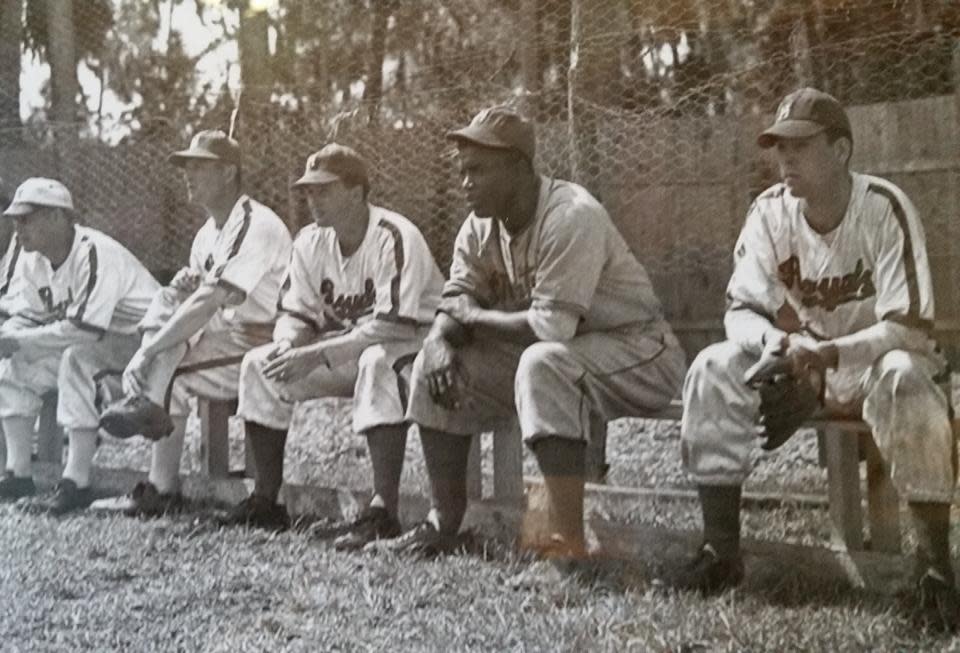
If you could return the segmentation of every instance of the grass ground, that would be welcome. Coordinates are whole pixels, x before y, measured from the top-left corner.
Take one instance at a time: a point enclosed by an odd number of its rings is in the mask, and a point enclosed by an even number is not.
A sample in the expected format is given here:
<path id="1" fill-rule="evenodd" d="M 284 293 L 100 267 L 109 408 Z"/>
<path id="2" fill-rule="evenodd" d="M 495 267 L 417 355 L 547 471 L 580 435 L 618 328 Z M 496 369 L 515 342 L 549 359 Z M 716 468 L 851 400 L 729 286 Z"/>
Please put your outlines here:
<path id="1" fill-rule="evenodd" d="M 60 520 L 24 514 L 8 504 L 0 509 L 0 651 L 803 651 L 877 651 L 960 650 L 960 639 L 917 633 L 908 626 L 899 601 L 793 576 L 749 576 L 743 588 L 710 599 L 672 591 L 660 581 L 660 571 L 644 559 L 598 562 L 576 573 L 562 573 L 548 564 L 521 558 L 498 543 L 479 553 L 417 563 L 382 553 L 341 554 L 299 532 L 271 535 L 249 530 L 218 530 L 203 505 L 181 516 L 148 521 L 84 514 Z M 349 433 L 348 404 L 318 401 L 301 411 L 287 451 L 290 480 L 329 486 L 366 487 L 369 474 L 363 440 Z M 610 484 L 640 487 L 684 487 L 675 426 L 633 421 L 614 422 L 609 435 Z M 748 489 L 809 494 L 823 491 L 824 481 L 810 434 L 799 436 L 776 455 L 760 458 Z M 826 513 L 787 502 L 774 509 L 749 509 L 744 514 L 745 536 L 816 545 L 824 543 L 829 529 Z M 617 521 L 688 530 L 698 529 L 698 510 L 693 503 L 653 501 L 622 508 Z M 144 467 L 148 459 L 144 445 L 107 442 L 98 455 L 98 464 Z M 419 443 L 412 437 L 403 484 L 406 493 L 424 490 Z M 193 467 L 196 454 L 193 443 L 185 454 L 185 467 Z"/>

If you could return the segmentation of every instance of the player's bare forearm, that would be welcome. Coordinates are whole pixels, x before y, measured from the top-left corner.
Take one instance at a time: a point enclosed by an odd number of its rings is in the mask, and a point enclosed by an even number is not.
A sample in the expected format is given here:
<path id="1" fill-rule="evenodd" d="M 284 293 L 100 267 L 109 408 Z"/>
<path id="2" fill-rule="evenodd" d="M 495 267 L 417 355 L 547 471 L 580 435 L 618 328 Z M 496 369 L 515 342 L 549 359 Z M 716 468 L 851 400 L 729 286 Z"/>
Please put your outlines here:
<path id="1" fill-rule="evenodd" d="M 144 348 L 144 352 L 150 359 L 165 350 L 185 342 L 205 326 L 227 300 L 227 290 L 221 287 L 207 284 L 203 284 L 181 304 L 171 318 L 159 329 L 154 337 Z"/>
<path id="2" fill-rule="evenodd" d="M 87 342 L 95 342 L 101 337 L 102 331 L 82 328 L 66 320 L 62 320 L 47 325 L 15 331 L 6 336 L 15 341 L 17 349 L 20 355 L 28 359 L 36 359 L 63 350 L 72 345 Z"/>
<path id="3" fill-rule="evenodd" d="M 893 320 L 882 320 L 859 331 L 833 339 L 831 343 L 837 351 L 838 365 L 857 364 L 870 364 L 888 352 L 898 349 L 925 352 L 930 350 L 933 344 L 928 334 L 921 329 L 908 326 Z"/>
<path id="4" fill-rule="evenodd" d="M 467 295 L 444 298 L 439 307 L 440 314 L 449 316 L 454 321 L 472 331 L 485 332 L 499 338 L 506 337 L 514 341 L 525 343 L 533 343 L 538 339 L 529 322 L 528 310 L 508 311 L 482 308 L 473 298 Z"/>

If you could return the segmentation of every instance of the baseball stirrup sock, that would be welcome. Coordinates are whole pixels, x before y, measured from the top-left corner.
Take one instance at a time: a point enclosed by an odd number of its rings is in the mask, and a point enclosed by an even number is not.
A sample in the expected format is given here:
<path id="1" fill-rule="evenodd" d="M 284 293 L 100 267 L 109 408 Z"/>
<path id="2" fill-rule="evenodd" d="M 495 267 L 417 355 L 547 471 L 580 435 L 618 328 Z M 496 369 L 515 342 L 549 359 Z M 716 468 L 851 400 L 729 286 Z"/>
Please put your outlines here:
<path id="1" fill-rule="evenodd" d="M 737 555 L 739 551 L 741 486 L 710 486 L 702 485 L 697 487 L 702 509 L 704 526 L 704 538 L 706 542 L 710 543 L 721 557 L 731 557 Z"/>

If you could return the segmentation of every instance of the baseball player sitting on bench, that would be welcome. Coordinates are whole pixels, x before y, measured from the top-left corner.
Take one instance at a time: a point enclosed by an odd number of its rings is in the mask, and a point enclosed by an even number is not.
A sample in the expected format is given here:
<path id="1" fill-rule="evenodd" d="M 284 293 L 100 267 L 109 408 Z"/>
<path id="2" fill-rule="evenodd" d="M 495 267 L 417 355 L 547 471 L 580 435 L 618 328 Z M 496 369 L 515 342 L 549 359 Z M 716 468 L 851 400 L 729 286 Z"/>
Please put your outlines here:
<path id="1" fill-rule="evenodd" d="M 239 408 L 255 458 L 256 479 L 253 493 L 225 517 L 225 522 L 280 528 L 287 526 L 287 513 L 276 501 L 282 480 L 285 443 L 295 402 L 313 398 L 341 396 L 354 398 L 353 429 L 366 436 L 373 470 L 373 497 L 368 507 L 355 519 L 313 529 L 315 536 L 334 538 L 337 549 L 357 549 L 371 540 L 399 535 L 398 498 L 407 434 L 404 418 L 409 369 L 427 331 L 439 301 L 443 278 L 420 231 L 405 217 L 368 203 L 369 183 L 365 163 L 353 149 L 331 143 L 308 158 L 303 176 L 294 185 L 305 198 L 315 224 L 303 228 L 295 241 L 281 303 L 281 313 L 271 343 L 247 353 L 241 366 Z"/>
<path id="2" fill-rule="evenodd" d="M 466 471 L 471 437 L 515 418 L 544 475 L 546 510 L 528 510 L 520 545 L 549 557 L 578 557 L 586 555 L 583 520 L 585 457 L 591 410 L 609 419 L 660 409 L 678 392 L 685 370 L 684 354 L 664 317 L 648 277 L 600 203 L 579 185 L 538 175 L 534 168 L 535 137 L 532 124 L 509 108 L 495 107 L 480 111 L 468 126 L 448 134 L 458 147 L 461 183 L 472 211 L 457 235 L 450 275 L 438 313 L 414 365 L 408 418 L 419 426 L 432 493 L 432 508 L 427 520 L 387 545 L 391 549 L 429 556 L 460 548 L 458 533 L 467 503 Z"/>
<path id="3" fill-rule="evenodd" d="M 752 205 L 735 248 L 735 267 L 727 289 L 726 341 L 703 349 L 692 365 L 683 390 L 682 452 L 687 471 L 698 485 L 704 524 L 704 541 L 698 555 L 678 578 L 679 585 L 711 593 L 740 583 L 743 573 L 739 546 L 741 486 L 751 470 L 751 451 L 756 442 L 758 413 L 764 448 L 776 448 L 823 402 L 833 412 L 859 414 L 869 426 L 897 491 L 908 500 L 918 536 L 918 604 L 926 617 L 939 616 L 954 626 L 960 615 L 948 547 L 950 505 L 955 487 L 954 446 L 948 399 L 937 382 L 946 370 L 930 336 L 934 315 L 934 301 L 923 229 L 914 206 L 900 189 L 887 180 L 848 171 L 853 144 L 849 119 L 835 97 L 806 87 L 788 95 L 779 106 L 774 124 L 758 137 L 760 148 L 773 148 L 782 181 L 763 192 Z"/>
<path id="4" fill-rule="evenodd" d="M 139 434 L 154 441 L 148 481 L 137 484 L 130 496 L 96 502 L 94 509 L 119 510 L 129 515 L 157 515 L 178 507 L 182 500 L 179 491 L 179 470 L 190 395 L 226 400 L 237 397 L 240 362 L 247 351 L 270 341 L 276 315 L 277 297 L 290 254 L 291 238 L 287 227 L 273 211 L 241 192 L 241 151 L 236 141 L 220 131 L 201 131 L 193 138 L 189 149 L 171 154 L 170 161 L 184 170 L 190 201 L 203 207 L 209 217 L 193 239 L 189 263 L 156 296 L 141 324 L 142 343 L 122 374 L 125 397 L 102 412 L 100 424 L 108 432 L 121 438 Z"/>
<path id="5" fill-rule="evenodd" d="M 159 285 L 145 268 L 126 248 L 101 232 L 78 224 L 70 191 L 56 179 L 30 178 L 21 184 L 2 219 L 13 221 L 23 251 L 16 272 L 19 294 L 14 315 L 0 329 L 0 410 L 8 453 L 6 477 L 0 481 L 0 498 L 15 499 L 36 493 L 30 466 L 35 422 L 42 406 L 41 396 L 50 390 L 58 390 L 57 420 L 68 432 L 69 446 L 66 467 L 53 495 L 33 505 L 58 515 L 88 506 L 91 500 L 90 475 L 98 434 L 97 380 L 108 370 L 122 369 L 139 345 L 137 326 Z"/>
<path id="6" fill-rule="evenodd" d="M 5 252 L 0 258 L 0 327 L 8 320 L 16 308 L 11 304 L 19 296 L 16 279 L 16 272 L 22 251 L 18 240 L 15 235 L 14 221 L 0 219 L 0 251 Z M 0 177 L 0 206 L 4 211 L 9 205 L 11 200 L 6 192 L 5 182 Z M 6 449 L 4 438 L 0 436 L 0 469 L 6 470 Z"/>

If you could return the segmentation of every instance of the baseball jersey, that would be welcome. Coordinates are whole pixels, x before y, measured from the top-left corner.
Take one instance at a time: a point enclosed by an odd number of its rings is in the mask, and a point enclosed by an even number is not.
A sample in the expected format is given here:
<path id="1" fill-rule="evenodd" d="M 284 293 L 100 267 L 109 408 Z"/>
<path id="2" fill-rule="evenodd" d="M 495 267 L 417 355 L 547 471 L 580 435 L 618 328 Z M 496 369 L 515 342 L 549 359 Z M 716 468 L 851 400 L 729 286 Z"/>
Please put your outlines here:
<path id="1" fill-rule="evenodd" d="M 431 323 L 440 300 L 443 278 L 422 234 L 407 218 L 381 207 L 369 205 L 369 218 L 367 230 L 358 249 L 349 256 L 343 255 L 334 229 L 313 224 L 304 228 L 296 239 L 280 306 L 283 311 L 319 330 L 351 330 L 376 320 L 411 325 L 427 325 Z"/>
<path id="2" fill-rule="evenodd" d="M 934 297 L 923 229 L 914 206 L 899 188 L 885 179 L 851 172 L 852 190 L 846 213 L 837 228 L 823 235 L 811 228 L 803 215 L 801 201 L 791 195 L 785 184 L 777 184 L 760 195 L 753 204 L 736 245 L 734 270 L 726 291 L 732 308 L 745 307 L 771 318 L 785 302 L 797 313 L 803 329 L 818 339 L 832 339 L 853 334 L 885 320 L 920 329 L 930 329 L 934 318 Z M 873 360 L 847 361 L 866 365 Z"/>
<path id="3" fill-rule="evenodd" d="M 159 285 L 138 259 L 118 242 L 97 230 L 76 224 L 72 247 L 63 263 L 55 269 L 47 258 L 36 252 L 22 253 L 19 267 L 23 315 L 39 323 L 46 324 L 65 320 L 84 330 L 125 334 L 137 334 L 138 325 L 154 295 L 159 289 Z"/>
<path id="4" fill-rule="evenodd" d="M 456 241 L 450 276 L 444 288 L 444 296 L 468 293 L 484 307 L 515 311 L 533 307 L 567 312 L 579 318 L 577 333 L 611 329 L 630 324 L 662 321 L 662 309 L 647 273 L 632 253 L 602 205 L 583 187 L 563 180 L 541 177 L 539 196 L 534 218 L 519 234 L 511 235 L 498 220 L 478 217 L 472 212 L 460 229 Z"/>
<path id="5" fill-rule="evenodd" d="M 15 232 L 11 237 L 6 250 L 0 260 L 0 320 L 7 318 L 19 309 L 17 305 L 20 300 L 20 274 L 17 270 L 21 264 L 22 249 Z"/>
<path id="6" fill-rule="evenodd" d="M 190 267 L 203 273 L 203 283 L 225 287 L 230 293 L 229 305 L 221 309 L 220 314 L 229 329 L 242 329 L 245 324 L 269 324 L 275 319 L 280 288 L 290 255 L 291 237 L 286 225 L 272 210 L 246 195 L 240 195 L 222 228 L 218 228 L 213 218 L 209 218 L 196 235 L 191 248 Z"/>

